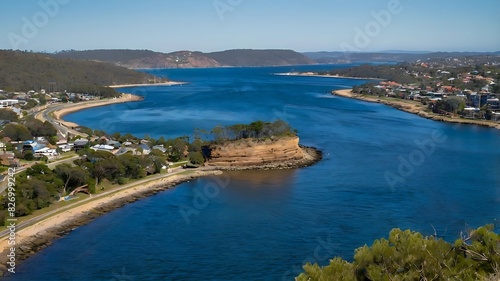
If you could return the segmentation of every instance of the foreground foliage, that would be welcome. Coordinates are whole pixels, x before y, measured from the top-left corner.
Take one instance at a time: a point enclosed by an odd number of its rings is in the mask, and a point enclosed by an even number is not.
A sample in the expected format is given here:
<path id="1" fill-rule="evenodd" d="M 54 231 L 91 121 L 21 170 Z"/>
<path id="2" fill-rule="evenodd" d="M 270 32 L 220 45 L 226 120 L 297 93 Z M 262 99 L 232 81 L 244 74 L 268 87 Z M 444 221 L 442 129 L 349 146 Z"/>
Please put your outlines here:
<path id="1" fill-rule="evenodd" d="M 338 257 L 331 260 L 329 265 L 322 267 L 308 263 L 304 267 L 304 272 L 296 279 L 301 281 L 310 280 L 420 280 L 497 280 L 500 273 L 500 235 L 493 232 L 493 225 L 486 225 L 470 232 L 465 236 L 457 240 L 452 244 L 433 236 L 425 237 L 420 233 L 407 230 L 394 229 L 390 232 L 388 240 L 383 238 L 375 241 L 370 247 L 366 245 L 357 249 L 354 256 L 354 261 L 350 263 Z"/>

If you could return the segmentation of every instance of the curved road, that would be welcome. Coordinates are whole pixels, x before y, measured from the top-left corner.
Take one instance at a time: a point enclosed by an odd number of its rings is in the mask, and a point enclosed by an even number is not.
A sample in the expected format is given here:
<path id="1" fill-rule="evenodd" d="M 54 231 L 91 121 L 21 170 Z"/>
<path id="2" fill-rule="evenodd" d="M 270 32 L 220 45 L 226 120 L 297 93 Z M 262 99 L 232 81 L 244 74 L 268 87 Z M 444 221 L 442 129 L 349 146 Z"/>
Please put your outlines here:
<path id="1" fill-rule="evenodd" d="M 59 120 L 54 119 L 50 114 L 61 109 L 71 107 L 75 105 L 76 104 L 53 104 L 55 105 L 50 105 L 45 108 L 40 110 L 39 112 L 35 114 L 35 117 L 43 122 L 46 121 L 50 122 L 56 129 L 60 135 L 60 136 L 65 137 L 68 135 L 68 132 L 72 134 L 73 135 L 80 135 L 84 137 L 88 136 L 87 135 L 83 133 L 70 128 L 68 128 L 62 124 Z"/>

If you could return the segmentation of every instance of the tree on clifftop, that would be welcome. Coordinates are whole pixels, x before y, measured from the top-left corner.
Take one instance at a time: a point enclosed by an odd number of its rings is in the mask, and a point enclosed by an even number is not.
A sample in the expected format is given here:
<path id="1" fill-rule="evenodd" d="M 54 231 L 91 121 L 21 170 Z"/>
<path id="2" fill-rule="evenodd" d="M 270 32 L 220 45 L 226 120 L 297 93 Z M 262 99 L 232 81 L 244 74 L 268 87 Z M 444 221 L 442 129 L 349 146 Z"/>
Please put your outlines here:
<path id="1" fill-rule="evenodd" d="M 223 126 L 219 125 L 212 129 L 211 132 L 213 136 L 213 139 L 217 142 L 229 140 L 235 140 L 249 138 L 265 138 L 274 137 L 295 136 L 297 131 L 293 131 L 291 127 L 285 122 L 281 120 L 278 120 L 274 122 L 265 122 L 260 120 L 247 124 L 238 124 L 227 126 Z"/>

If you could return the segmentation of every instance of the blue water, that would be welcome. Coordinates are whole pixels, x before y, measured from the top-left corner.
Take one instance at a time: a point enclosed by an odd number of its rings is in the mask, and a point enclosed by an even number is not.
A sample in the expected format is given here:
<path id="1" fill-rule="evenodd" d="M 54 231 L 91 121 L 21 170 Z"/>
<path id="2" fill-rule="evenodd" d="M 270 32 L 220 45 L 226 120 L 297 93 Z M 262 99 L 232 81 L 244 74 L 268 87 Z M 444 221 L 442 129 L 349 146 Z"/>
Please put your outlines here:
<path id="1" fill-rule="evenodd" d="M 393 228 L 410 228 L 430 235 L 436 231 L 439 236 L 452 242 L 465 229 L 496 222 L 500 215 L 500 131 L 481 127 L 449 124 L 431 121 L 384 106 L 331 96 L 329 90 L 344 88 L 365 82 L 361 80 L 279 76 L 272 73 L 326 68 L 330 66 L 157 70 L 149 72 L 190 83 L 182 86 L 133 88 L 127 91 L 145 96 L 145 101 L 91 109 L 68 115 L 66 119 L 94 128 L 142 135 L 173 137 L 192 134 L 195 128 L 209 129 L 219 124 L 231 124 L 256 120 L 285 120 L 298 130 L 302 143 L 323 149 L 324 160 L 314 166 L 296 170 L 231 172 L 219 177 L 201 178 L 116 210 L 76 230 L 26 261 L 17 268 L 18 273 L 8 280 L 270 280 L 293 280 L 305 261 L 318 262 L 324 266 L 333 255 L 352 260 L 354 249 L 384 236 Z"/>

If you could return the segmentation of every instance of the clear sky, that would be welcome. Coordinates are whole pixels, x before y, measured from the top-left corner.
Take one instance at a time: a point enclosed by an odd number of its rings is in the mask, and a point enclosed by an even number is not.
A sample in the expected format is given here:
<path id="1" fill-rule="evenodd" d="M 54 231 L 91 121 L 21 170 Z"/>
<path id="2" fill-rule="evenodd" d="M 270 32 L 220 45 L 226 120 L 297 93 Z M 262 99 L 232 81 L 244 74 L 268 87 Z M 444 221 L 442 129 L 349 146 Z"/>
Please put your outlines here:
<path id="1" fill-rule="evenodd" d="M 301 51 L 337 51 L 341 50 L 362 51 L 396 50 L 427 51 L 500 51 L 500 0 L 334 0 L 78 0 L 0 0 L 0 49 L 14 49 L 42 51 L 101 49 L 147 49 L 163 52 L 182 50 L 203 51 L 216 51 L 239 48 L 268 49 L 280 48 Z"/>

